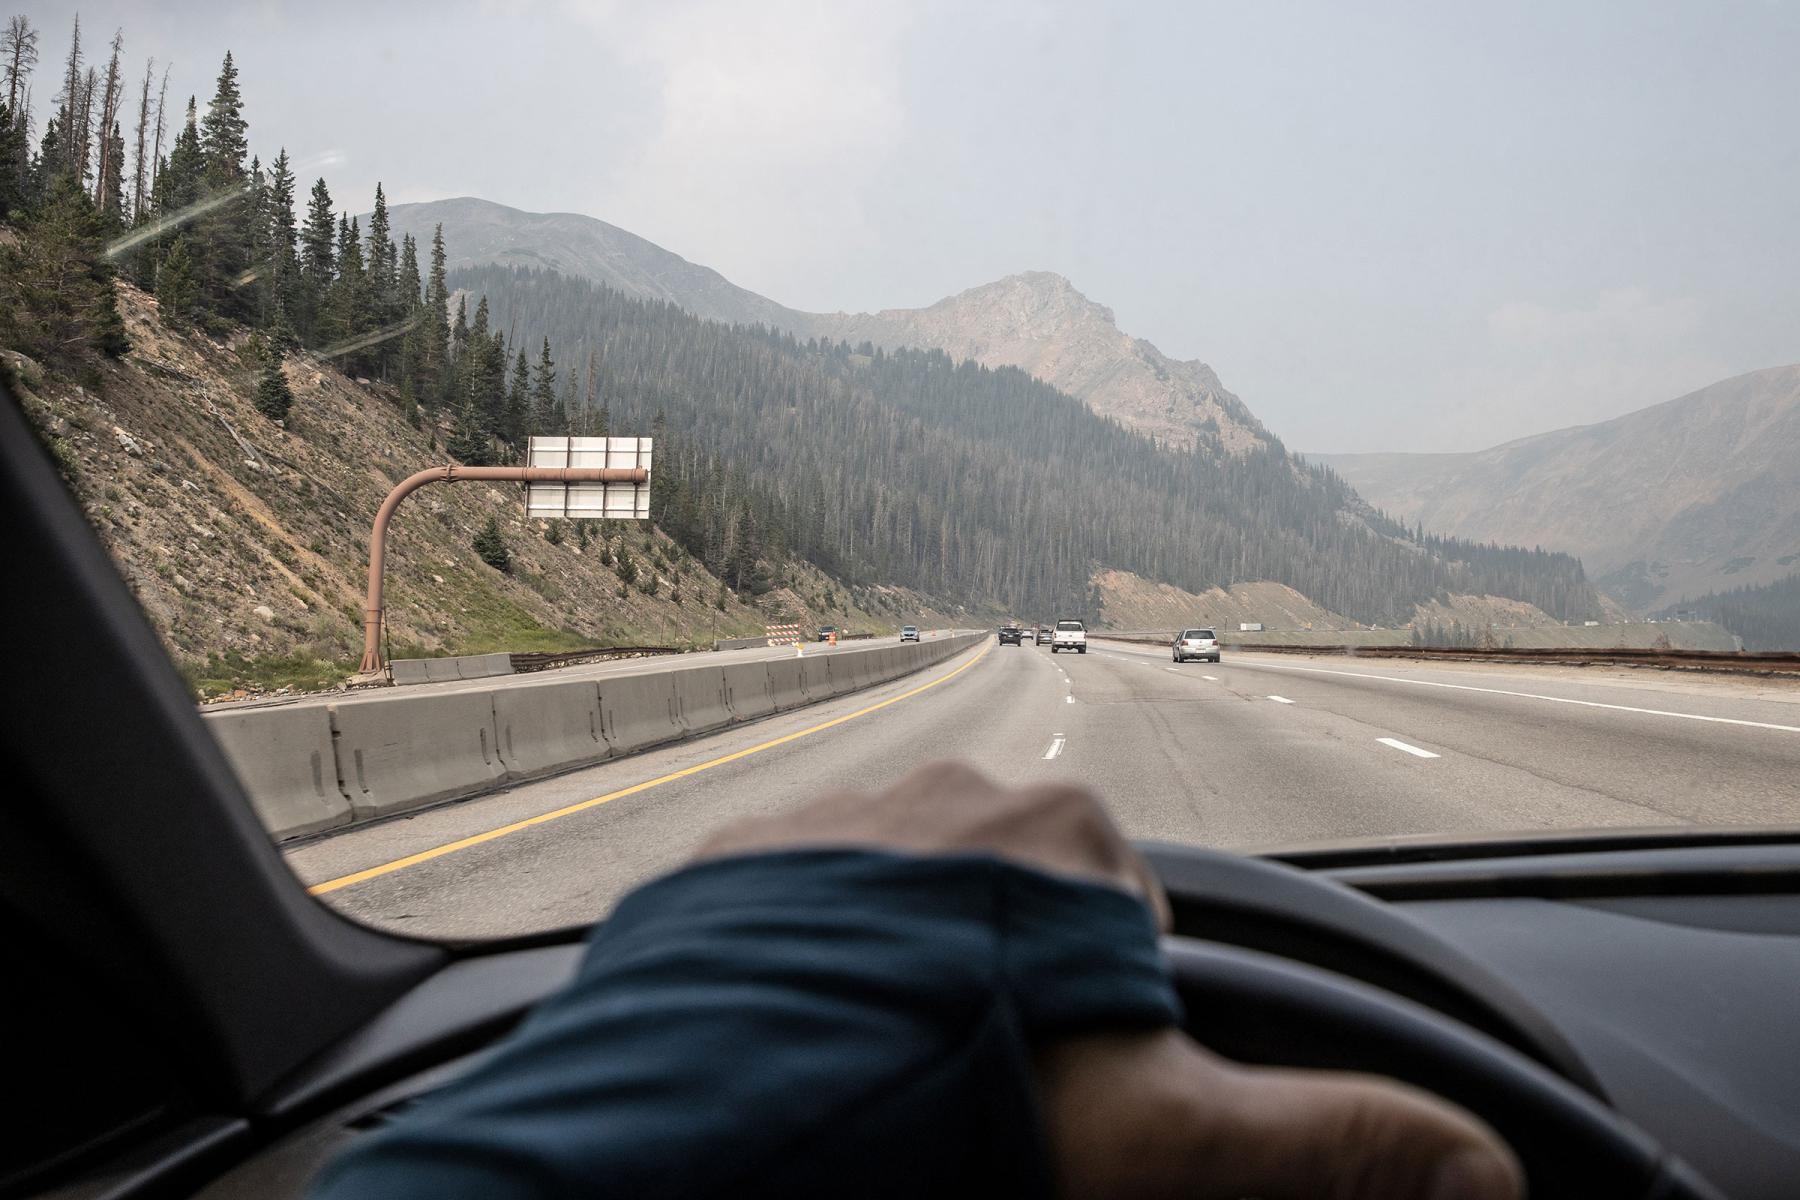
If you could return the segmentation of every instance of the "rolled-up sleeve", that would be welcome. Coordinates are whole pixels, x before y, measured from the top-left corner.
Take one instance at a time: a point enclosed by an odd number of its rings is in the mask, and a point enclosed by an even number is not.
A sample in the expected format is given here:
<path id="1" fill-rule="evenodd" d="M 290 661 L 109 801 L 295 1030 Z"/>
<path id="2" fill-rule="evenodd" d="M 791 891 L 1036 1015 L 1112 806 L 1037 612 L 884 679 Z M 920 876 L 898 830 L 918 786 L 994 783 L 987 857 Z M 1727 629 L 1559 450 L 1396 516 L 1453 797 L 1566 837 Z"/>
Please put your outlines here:
<path id="1" fill-rule="evenodd" d="M 1030 1052 L 1040 1041 L 1088 1031 L 1165 1028 L 1181 1019 L 1146 906 L 1118 889 L 1045 874 L 984 855 L 921 857 L 857 850 L 809 850 L 731 858 L 698 864 L 634 891 L 596 931 L 574 982 L 537 1009 L 487 1060 L 330 1165 L 314 1186 L 317 1198 L 685 1196 L 725 1194 L 912 1195 L 996 1188 L 1007 1194 L 1049 1194 Z"/>

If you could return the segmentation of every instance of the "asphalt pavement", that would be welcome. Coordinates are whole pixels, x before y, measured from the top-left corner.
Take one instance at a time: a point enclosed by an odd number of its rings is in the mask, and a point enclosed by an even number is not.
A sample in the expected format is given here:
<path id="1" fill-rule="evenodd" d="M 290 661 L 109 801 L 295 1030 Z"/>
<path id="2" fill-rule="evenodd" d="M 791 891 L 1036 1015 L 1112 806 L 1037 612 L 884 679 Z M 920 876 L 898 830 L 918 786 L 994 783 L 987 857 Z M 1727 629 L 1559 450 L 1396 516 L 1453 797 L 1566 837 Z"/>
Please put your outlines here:
<path id="1" fill-rule="evenodd" d="M 1085 656 L 987 642 L 946 663 L 875 689 L 631 757 L 332 836 L 285 851 L 299 876 L 352 916 L 426 936 L 495 937 L 593 921 L 633 884 L 682 863 L 709 829 L 738 816 L 777 811 L 834 788 L 876 789 L 931 758 L 963 758 L 1004 783 L 1068 779 L 1094 788 L 1129 837 L 1252 849 L 1355 839 L 1590 828 L 1733 824 L 1800 826 L 1800 682 L 1637 671 L 1226 653 L 1223 664 L 1171 664 L 1166 648 L 1095 640 Z"/>

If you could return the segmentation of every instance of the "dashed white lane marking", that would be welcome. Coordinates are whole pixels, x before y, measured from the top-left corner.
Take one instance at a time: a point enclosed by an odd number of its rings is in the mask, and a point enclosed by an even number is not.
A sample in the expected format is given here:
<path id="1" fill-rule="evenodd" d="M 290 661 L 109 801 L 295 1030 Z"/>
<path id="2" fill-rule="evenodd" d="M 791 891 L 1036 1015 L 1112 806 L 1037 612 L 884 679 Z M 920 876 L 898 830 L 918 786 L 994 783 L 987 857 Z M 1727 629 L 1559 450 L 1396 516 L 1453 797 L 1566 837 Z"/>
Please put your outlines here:
<path id="1" fill-rule="evenodd" d="M 1266 697 L 1268 700 L 1283 704 L 1295 704 L 1293 700 L 1277 695 L 1270 694 Z"/>
<path id="2" fill-rule="evenodd" d="M 1414 756 L 1427 759 L 1436 759 L 1442 756 L 1390 737 L 1383 737 L 1376 740 L 1380 743 Z"/>
<path id="3" fill-rule="evenodd" d="M 1208 675 L 1203 675 L 1201 678 L 1205 680 L 1217 682 L 1219 678 L 1214 676 Z"/>
<path id="4" fill-rule="evenodd" d="M 1066 698 L 1066 703 L 1072 704 L 1076 702 L 1074 697 L 1071 695 Z"/>
<path id="5" fill-rule="evenodd" d="M 1061 753 L 1065 745 L 1065 738 L 1057 734 L 1042 757 L 1046 760 L 1054 759 Z"/>
<path id="6" fill-rule="evenodd" d="M 1508 690 L 1373 674 L 1275 664 L 1258 663 L 1257 668 L 1334 675 L 1394 683 L 1492 694 L 1586 707 L 1788 732 L 1800 733 L 1800 726 L 1652 709 Z"/>

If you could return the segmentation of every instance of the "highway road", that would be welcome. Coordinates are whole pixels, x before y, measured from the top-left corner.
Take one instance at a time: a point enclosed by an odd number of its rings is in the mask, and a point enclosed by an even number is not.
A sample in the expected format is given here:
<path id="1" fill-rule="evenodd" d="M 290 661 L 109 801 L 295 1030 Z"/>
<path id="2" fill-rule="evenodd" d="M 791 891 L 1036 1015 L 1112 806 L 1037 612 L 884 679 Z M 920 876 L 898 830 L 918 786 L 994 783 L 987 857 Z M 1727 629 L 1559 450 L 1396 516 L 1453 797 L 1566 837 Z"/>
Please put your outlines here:
<path id="1" fill-rule="evenodd" d="M 375 923 L 432 936 L 482 937 L 590 922 L 636 882 L 681 863 L 708 829 L 735 816 L 779 810 L 832 788 L 877 788 L 933 757 L 960 757 L 1008 784 L 1064 778 L 1095 788 L 1129 837 L 1256 849 L 1339 840 L 1593 827 L 1739 824 L 1800 826 L 1800 682 L 1623 670 L 1356 660 L 1342 657 L 1230 654 L 1222 664 L 1171 664 L 1166 649 L 1096 640 L 1085 656 L 986 642 L 944 664 L 879 688 L 632 757 L 331 836 L 285 851 L 296 872 L 334 905 Z"/>

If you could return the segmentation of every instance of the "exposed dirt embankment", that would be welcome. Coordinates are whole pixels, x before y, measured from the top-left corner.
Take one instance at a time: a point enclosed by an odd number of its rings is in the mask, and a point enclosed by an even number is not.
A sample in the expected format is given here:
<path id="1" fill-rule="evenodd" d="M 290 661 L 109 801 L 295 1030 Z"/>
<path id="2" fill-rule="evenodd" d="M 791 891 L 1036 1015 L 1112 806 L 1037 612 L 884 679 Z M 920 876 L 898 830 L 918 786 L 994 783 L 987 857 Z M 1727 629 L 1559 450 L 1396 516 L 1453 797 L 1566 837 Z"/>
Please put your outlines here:
<path id="1" fill-rule="evenodd" d="M 448 460 L 430 431 L 410 427 L 390 390 L 349 379 L 309 354 L 292 355 L 285 370 L 295 403 L 284 425 L 268 420 L 252 404 L 261 360 L 244 334 L 223 341 L 163 327 L 153 298 L 122 285 L 119 300 L 134 348 L 82 384 L 46 377 L 30 360 L 8 356 L 22 399 L 107 548 L 179 664 L 202 692 L 324 685 L 351 669 L 359 652 L 370 521 L 386 493 L 404 475 Z M 525 519 L 519 489 L 507 485 L 449 484 L 428 486 L 405 501 L 390 528 L 387 576 L 389 637 L 394 654 L 565 649 L 598 644 L 709 642 L 712 637 L 755 633 L 772 617 L 887 626 L 913 619 L 908 596 L 882 597 L 877 615 L 819 572 L 795 567 L 767 611 L 738 601 L 694 560 L 646 523 L 549 524 Z M 508 573 L 482 562 L 471 543 L 492 515 L 512 555 Z"/>
<path id="2" fill-rule="evenodd" d="M 1294 589 L 1274 582 L 1243 583 L 1197 594 L 1120 570 L 1105 570 L 1095 573 L 1092 582 L 1100 597 L 1100 625 L 1117 629 L 1173 629 L 1188 625 L 1208 625 L 1234 631 L 1240 623 L 1259 623 L 1269 630 L 1352 630 L 1361 628 L 1355 621 L 1318 606 Z"/>

